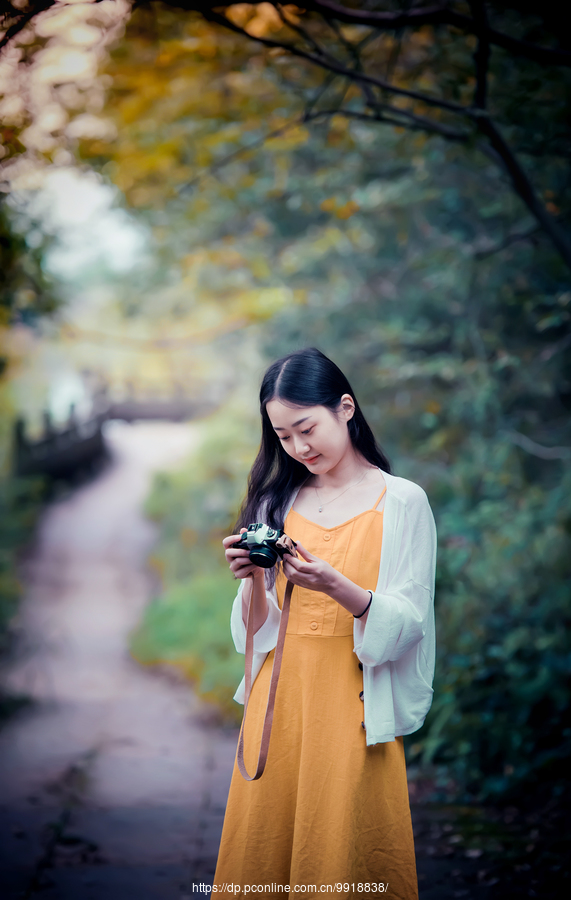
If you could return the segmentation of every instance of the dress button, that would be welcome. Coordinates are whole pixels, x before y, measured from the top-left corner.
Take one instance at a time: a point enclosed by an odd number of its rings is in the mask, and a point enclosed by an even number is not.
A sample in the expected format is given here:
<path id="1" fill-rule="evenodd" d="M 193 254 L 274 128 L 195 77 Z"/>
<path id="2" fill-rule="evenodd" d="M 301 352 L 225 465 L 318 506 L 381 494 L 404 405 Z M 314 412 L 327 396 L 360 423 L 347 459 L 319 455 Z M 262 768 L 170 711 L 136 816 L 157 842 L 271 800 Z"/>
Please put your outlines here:
<path id="1" fill-rule="evenodd" d="M 361 728 L 362 726 L 363 730 L 366 730 L 365 725 L 365 723 L 363 722 L 361 722 Z"/>
<path id="2" fill-rule="evenodd" d="M 324 541 L 329 541 L 331 538 L 331 534 L 327 533 L 326 532 L 323 536 Z"/>
<path id="3" fill-rule="evenodd" d="M 315 630 L 318 628 L 318 624 L 317 622 L 313 622 L 310 624 L 310 628 L 313 630 Z"/>
<path id="4" fill-rule="evenodd" d="M 359 694 L 359 698 L 362 702 L 364 699 L 364 693 L 362 690 Z"/>
<path id="5" fill-rule="evenodd" d="M 360 661 L 359 664 L 359 670 L 363 671 L 363 665 Z"/>

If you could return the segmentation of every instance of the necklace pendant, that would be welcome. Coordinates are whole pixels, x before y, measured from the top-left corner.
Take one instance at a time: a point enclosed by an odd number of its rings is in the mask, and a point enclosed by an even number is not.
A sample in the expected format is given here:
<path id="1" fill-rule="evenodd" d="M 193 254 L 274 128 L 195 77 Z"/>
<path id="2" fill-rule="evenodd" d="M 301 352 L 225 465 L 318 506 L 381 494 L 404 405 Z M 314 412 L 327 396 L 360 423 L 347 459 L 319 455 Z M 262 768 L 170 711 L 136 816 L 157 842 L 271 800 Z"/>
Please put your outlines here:
<path id="1" fill-rule="evenodd" d="M 320 514 L 322 511 L 322 506 L 320 506 L 318 510 Z"/>

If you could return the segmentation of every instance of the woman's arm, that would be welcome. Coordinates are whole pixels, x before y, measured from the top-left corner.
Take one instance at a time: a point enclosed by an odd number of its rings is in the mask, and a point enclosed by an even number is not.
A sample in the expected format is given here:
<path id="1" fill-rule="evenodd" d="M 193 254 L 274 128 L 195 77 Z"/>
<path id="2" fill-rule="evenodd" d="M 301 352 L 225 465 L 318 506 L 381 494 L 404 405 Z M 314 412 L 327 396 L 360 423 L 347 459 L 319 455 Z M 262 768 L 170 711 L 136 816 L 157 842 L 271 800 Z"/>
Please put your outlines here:
<path id="1" fill-rule="evenodd" d="M 242 597 L 242 617 L 245 626 L 247 624 L 248 614 L 251 602 L 253 604 L 254 626 L 254 634 L 258 631 L 267 619 L 268 609 L 265 587 L 264 570 L 251 563 L 249 559 L 249 551 L 244 548 L 236 548 L 236 542 L 240 540 L 240 535 L 230 535 L 223 540 L 225 554 L 230 570 L 236 579 L 244 580 L 241 593 Z M 247 529 L 242 528 L 240 534 Z"/>
<path id="2" fill-rule="evenodd" d="M 363 589 L 339 572 L 326 562 L 308 552 L 298 541 L 297 550 L 301 558 L 296 558 L 285 556 L 283 562 L 284 575 L 294 584 L 315 591 L 325 593 L 355 616 L 361 616 L 364 622 L 368 615 L 368 611 L 363 614 L 371 598 L 368 590 Z"/>
<path id="3" fill-rule="evenodd" d="M 254 628 L 254 648 L 256 652 L 268 652 L 275 647 L 281 614 L 274 591 L 270 592 L 266 591 L 264 571 L 249 561 L 249 550 L 234 547 L 241 535 L 231 535 L 223 540 L 226 558 L 234 577 L 242 580 L 232 608 L 231 621 L 232 636 L 238 652 L 245 653 L 246 626 L 249 607 L 253 602 Z"/>
<path id="4" fill-rule="evenodd" d="M 256 653 L 267 653 L 275 647 L 281 618 L 281 611 L 278 604 L 274 589 L 266 591 L 267 617 L 254 634 L 254 649 Z M 245 579 L 241 583 L 232 608 L 231 617 L 231 631 L 236 650 L 241 653 L 245 653 L 246 631 L 246 625 L 244 619 L 244 608 L 243 593 L 247 586 L 249 579 Z"/>
<path id="5" fill-rule="evenodd" d="M 244 580 L 244 585 L 242 591 L 242 619 L 245 626 L 247 626 L 249 611 L 251 605 L 253 615 L 254 635 L 258 632 L 267 619 L 268 613 L 268 604 L 266 595 L 265 584 L 264 570 L 258 568 L 256 573 L 249 574 Z"/>

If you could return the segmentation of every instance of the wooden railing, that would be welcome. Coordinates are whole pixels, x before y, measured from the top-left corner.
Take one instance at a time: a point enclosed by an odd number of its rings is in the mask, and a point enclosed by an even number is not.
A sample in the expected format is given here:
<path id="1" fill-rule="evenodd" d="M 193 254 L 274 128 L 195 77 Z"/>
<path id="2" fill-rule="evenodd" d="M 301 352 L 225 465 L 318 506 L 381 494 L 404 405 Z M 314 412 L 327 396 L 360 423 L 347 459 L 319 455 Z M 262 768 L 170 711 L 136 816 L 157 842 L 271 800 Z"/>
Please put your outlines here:
<path id="1" fill-rule="evenodd" d="M 130 422 L 141 420 L 158 420 L 183 421 L 196 416 L 205 411 L 196 401 L 179 395 L 171 398 L 154 398 L 138 399 L 132 396 L 120 401 L 108 402 L 105 396 L 97 398 L 91 415 L 84 421 L 79 420 L 72 404 L 67 422 L 61 426 L 55 426 L 49 413 L 43 413 L 43 433 L 39 438 L 31 439 L 27 437 L 25 421 L 21 418 L 16 421 L 14 431 L 13 472 L 20 476 L 43 475 L 53 479 L 68 479 L 80 470 L 88 470 L 108 455 L 102 425 L 109 419 L 118 419 Z"/>

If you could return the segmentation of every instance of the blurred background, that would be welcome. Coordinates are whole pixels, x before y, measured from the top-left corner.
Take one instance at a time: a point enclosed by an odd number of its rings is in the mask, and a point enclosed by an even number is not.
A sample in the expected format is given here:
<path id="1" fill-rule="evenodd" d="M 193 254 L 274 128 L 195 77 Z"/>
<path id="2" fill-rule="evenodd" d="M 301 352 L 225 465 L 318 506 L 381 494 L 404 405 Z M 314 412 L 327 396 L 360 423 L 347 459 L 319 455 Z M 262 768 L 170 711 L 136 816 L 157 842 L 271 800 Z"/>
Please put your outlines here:
<path id="1" fill-rule="evenodd" d="M 257 389 L 267 363 L 292 350 L 316 345 L 344 369 L 396 473 L 422 484 L 429 496 L 439 531 L 437 598 L 438 658 L 433 708 L 423 729 L 406 741 L 422 898 L 561 896 L 568 882 L 570 714 L 571 432 L 570 44 L 563 6 L 555 0 L 329 3 L 295 5 L 170 2 L 4 0 L 0 20 L 0 642 L 2 658 L 0 749 L 4 758 L 6 877 L 14 896 L 79 897 L 183 897 L 213 870 L 240 709 L 232 699 L 244 663 L 231 644 L 228 619 L 235 588 L 219 549 L 232 526 L 259 441 Z"/>

